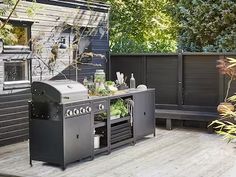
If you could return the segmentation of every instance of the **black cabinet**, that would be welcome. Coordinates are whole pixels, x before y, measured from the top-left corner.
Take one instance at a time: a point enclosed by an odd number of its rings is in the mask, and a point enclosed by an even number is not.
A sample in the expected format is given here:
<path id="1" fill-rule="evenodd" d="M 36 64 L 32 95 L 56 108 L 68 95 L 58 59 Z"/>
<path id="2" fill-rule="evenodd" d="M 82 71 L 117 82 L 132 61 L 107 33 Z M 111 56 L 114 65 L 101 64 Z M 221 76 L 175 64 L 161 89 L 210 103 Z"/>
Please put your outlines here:
<path id="1" fill-rule="evenodd" d="M 134 97 L 134 108 L 133 112 L 134 130 L 134 138 L 137 139 L 141 138 L 150 134 L 155 134 L 155 120 L 154 116 L 155 112 L 155 95 L 154 90 L 150 90 L 143 92 L 135 93 L 133 97 Z"/>
<path id="2" fill-rule="evenodd" d="M 83 159 L 83 158 L 92 157 L 93 153 L 93 147 L 92 114 L 89 108 L 86 113 L 86 108 L 90 106 L 89 102 L 85 104 L 78 102 L 77 103 L 60 105 L 55 112 L 59 113 L 58 114 L 58 119 L 52 119 L 52 116 L 50 115 L 45 118 L 44 114 L 39 114 L 37 115 L 33 113 L 34 109 L 37 109 L 37 107 L 32 107 L 32 103 L 29 103 L 30 113 L 29 129 L 30 149 L 30 162 L 32 165 L 32 160 L 36 160 L 55 164 L 60 165 L 64 169 L 66 165 L 72 162 Z"/>
<path id="3" fill-rule="evenodd" d="M 85 115 L 71 118 L 65 119 L 64 124 L 64 158 L 65 164 L 81 159 L 88 157 L 91 157 L 93 148 L 92 141 L 93 140 L 91 134 L 92 132 L 90 128 L 91 126 L 91 115 L 89 114 Z"/>
<path id="4" fill-rule="evenodd" d="M 48 105 L 53 105 L 48 109 L 50 114 L 45 114 L 44 107 L 34 106 L 32 105 L 39 105 L 37 102 L 29 103 L 30 123 L 29 127 L 30 145 L 30 160 L 32 165 L 32 160 L 37 160 L 57 164 L 65 168 L 68 163 L 90 157 L 92 158 L 97 154 L 105 152 L 110 153 L 111 150 L 128 143 L 135 143 L 136 140 L 144 137 L 150 134 L 155 134 L 155 89 L 149 89 L 144 91 L 128 91 L 122 94 L 104 97 L 95 98 L 91 98 L 87 100 L 63 104 L 46 104 Z M 118 99 L 122 99 L 125 100 L 130 111 L 129 114 L 124 117 L 118 118 L 110 118 L 110 106 L 113 101 Z M 94 146 L 95 137 L 99 137 L 100 142 L 99 146 Z"/>
<path id="5" fill-rule="evenodd" d="M 30 159 L 33 160 L 37 160 L 52 163 L 58 164 L 63 164 L 63 138 L 62 140 L 63 135 L 62 122 L 58 121 L 43 120 L 37 119 L 30 119 L 29 124 L 29 130 L 30 150 Z"/>

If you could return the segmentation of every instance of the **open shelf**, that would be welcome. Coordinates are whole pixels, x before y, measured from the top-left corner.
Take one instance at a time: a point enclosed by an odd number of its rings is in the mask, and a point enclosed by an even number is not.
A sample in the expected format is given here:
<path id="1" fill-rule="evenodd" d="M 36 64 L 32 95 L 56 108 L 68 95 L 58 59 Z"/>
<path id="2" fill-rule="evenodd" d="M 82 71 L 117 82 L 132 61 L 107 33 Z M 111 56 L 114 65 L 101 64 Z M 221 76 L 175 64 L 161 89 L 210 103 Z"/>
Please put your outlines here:
<path id="1" fill-rule="evenodd" d="M 118 123 L 124 121 L 130 120 L 131 117 L 129 116 L 124 117 L 115 119 L 114 119 L 110 121 L 112 125 L 113 124 Z"/>
<path id="2" fill-rule="evenodd" d="M 106 125 L 106 122 L 102 121 L 94 121 L 94 128 L 102 127 Z"/>

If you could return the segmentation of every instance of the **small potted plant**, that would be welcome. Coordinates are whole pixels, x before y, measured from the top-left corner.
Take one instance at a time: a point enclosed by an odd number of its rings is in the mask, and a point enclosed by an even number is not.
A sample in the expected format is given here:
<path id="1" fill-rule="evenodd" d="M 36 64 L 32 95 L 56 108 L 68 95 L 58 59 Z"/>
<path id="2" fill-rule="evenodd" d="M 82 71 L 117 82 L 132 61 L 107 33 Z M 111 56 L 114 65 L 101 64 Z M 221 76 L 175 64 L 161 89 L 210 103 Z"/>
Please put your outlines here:
<path id="1" fill-rule="evenodd" d="M 119 90 L 123 90 L 128 89 L 128 87 L 126 83 L 126 81 L 127 77 L 124 78 L 124 74 L 119 72 L 116 72 L 117 80 L 116 81 L 116 85 L 118 89 Z"/>
<path id="2" fill-rule="evenodd" d="M 220 115 L 220 118 L 212 122 L 209 126 L 213 126 L 215 129 L 217 134 L 223 135 L 229 141 L 236 139 L 236 113 L 235 108 L 236 98 L 236 94 L 228 98 L 229 91 L 231 84 L 231 83 L 236 77 L 236 59 L 232 58 L 228 58 L 224 59 L 221 58 L 218 62 L 217 67 L 219 69 L 220 73 L 226 75 L 230 76 L 230 81 L 229 79 L 226 95 L 224 101 L 225 102 L 220 103 L 217 109 Z"/>

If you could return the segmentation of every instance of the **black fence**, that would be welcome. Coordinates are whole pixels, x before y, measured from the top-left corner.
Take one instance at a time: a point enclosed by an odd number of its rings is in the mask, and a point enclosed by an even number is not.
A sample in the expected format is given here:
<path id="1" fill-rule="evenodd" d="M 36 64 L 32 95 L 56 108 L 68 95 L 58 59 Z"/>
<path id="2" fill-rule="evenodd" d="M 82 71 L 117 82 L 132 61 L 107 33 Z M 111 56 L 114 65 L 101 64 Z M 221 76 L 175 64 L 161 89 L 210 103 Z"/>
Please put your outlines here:
<path id="1" fill-rule="evenodd" d="M 181 53 L 177 54 L 137 54 L 131 55 L 127 54 L 121 55 L 111 55 L 109 72 L 111 81 L 116 79 L 116 71 L 122 72 L 128 77 L 127 82 L 128 84 L 131 73 L 134 73 L 137 84 L 145 84 L 148 86 L 156 89 L 156 108 L 175 109 L 192 110 L 211 111 L 215 111 L 219 102 L 223 101 L 226 93 L 228 78 L 219 74 L 216 68 L 216 60 L 223 56 L 226 57 L 236 57 L 235 53 Z M 229 95 L 232 95 L 236 90 L 236 83 L 233 81 Z"/>

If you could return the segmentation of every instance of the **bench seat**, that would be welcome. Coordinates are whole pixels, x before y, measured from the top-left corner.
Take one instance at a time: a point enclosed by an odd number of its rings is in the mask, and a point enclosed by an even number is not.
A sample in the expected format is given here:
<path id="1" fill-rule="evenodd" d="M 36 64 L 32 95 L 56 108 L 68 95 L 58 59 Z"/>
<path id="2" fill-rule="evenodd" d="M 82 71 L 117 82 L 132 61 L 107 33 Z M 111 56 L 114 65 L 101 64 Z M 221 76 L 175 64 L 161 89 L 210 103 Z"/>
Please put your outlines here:
<path id="1" fill-rule="evenodd" d="M 188 120 L 199 121 L 203 121 L 209 123 L 214 120 L 218 118 L 218 114 L 216 112 L 212 112 L 194 111 L 179 110 L 161 109 L 156 109 L 155 112 L 155 117 L 158 119 L 166 119 L 166 129 L 171 130 L 172 128 L 172 119 L 177 120 Z M 213 130 L 208 130 L 211 131 Z"/>

